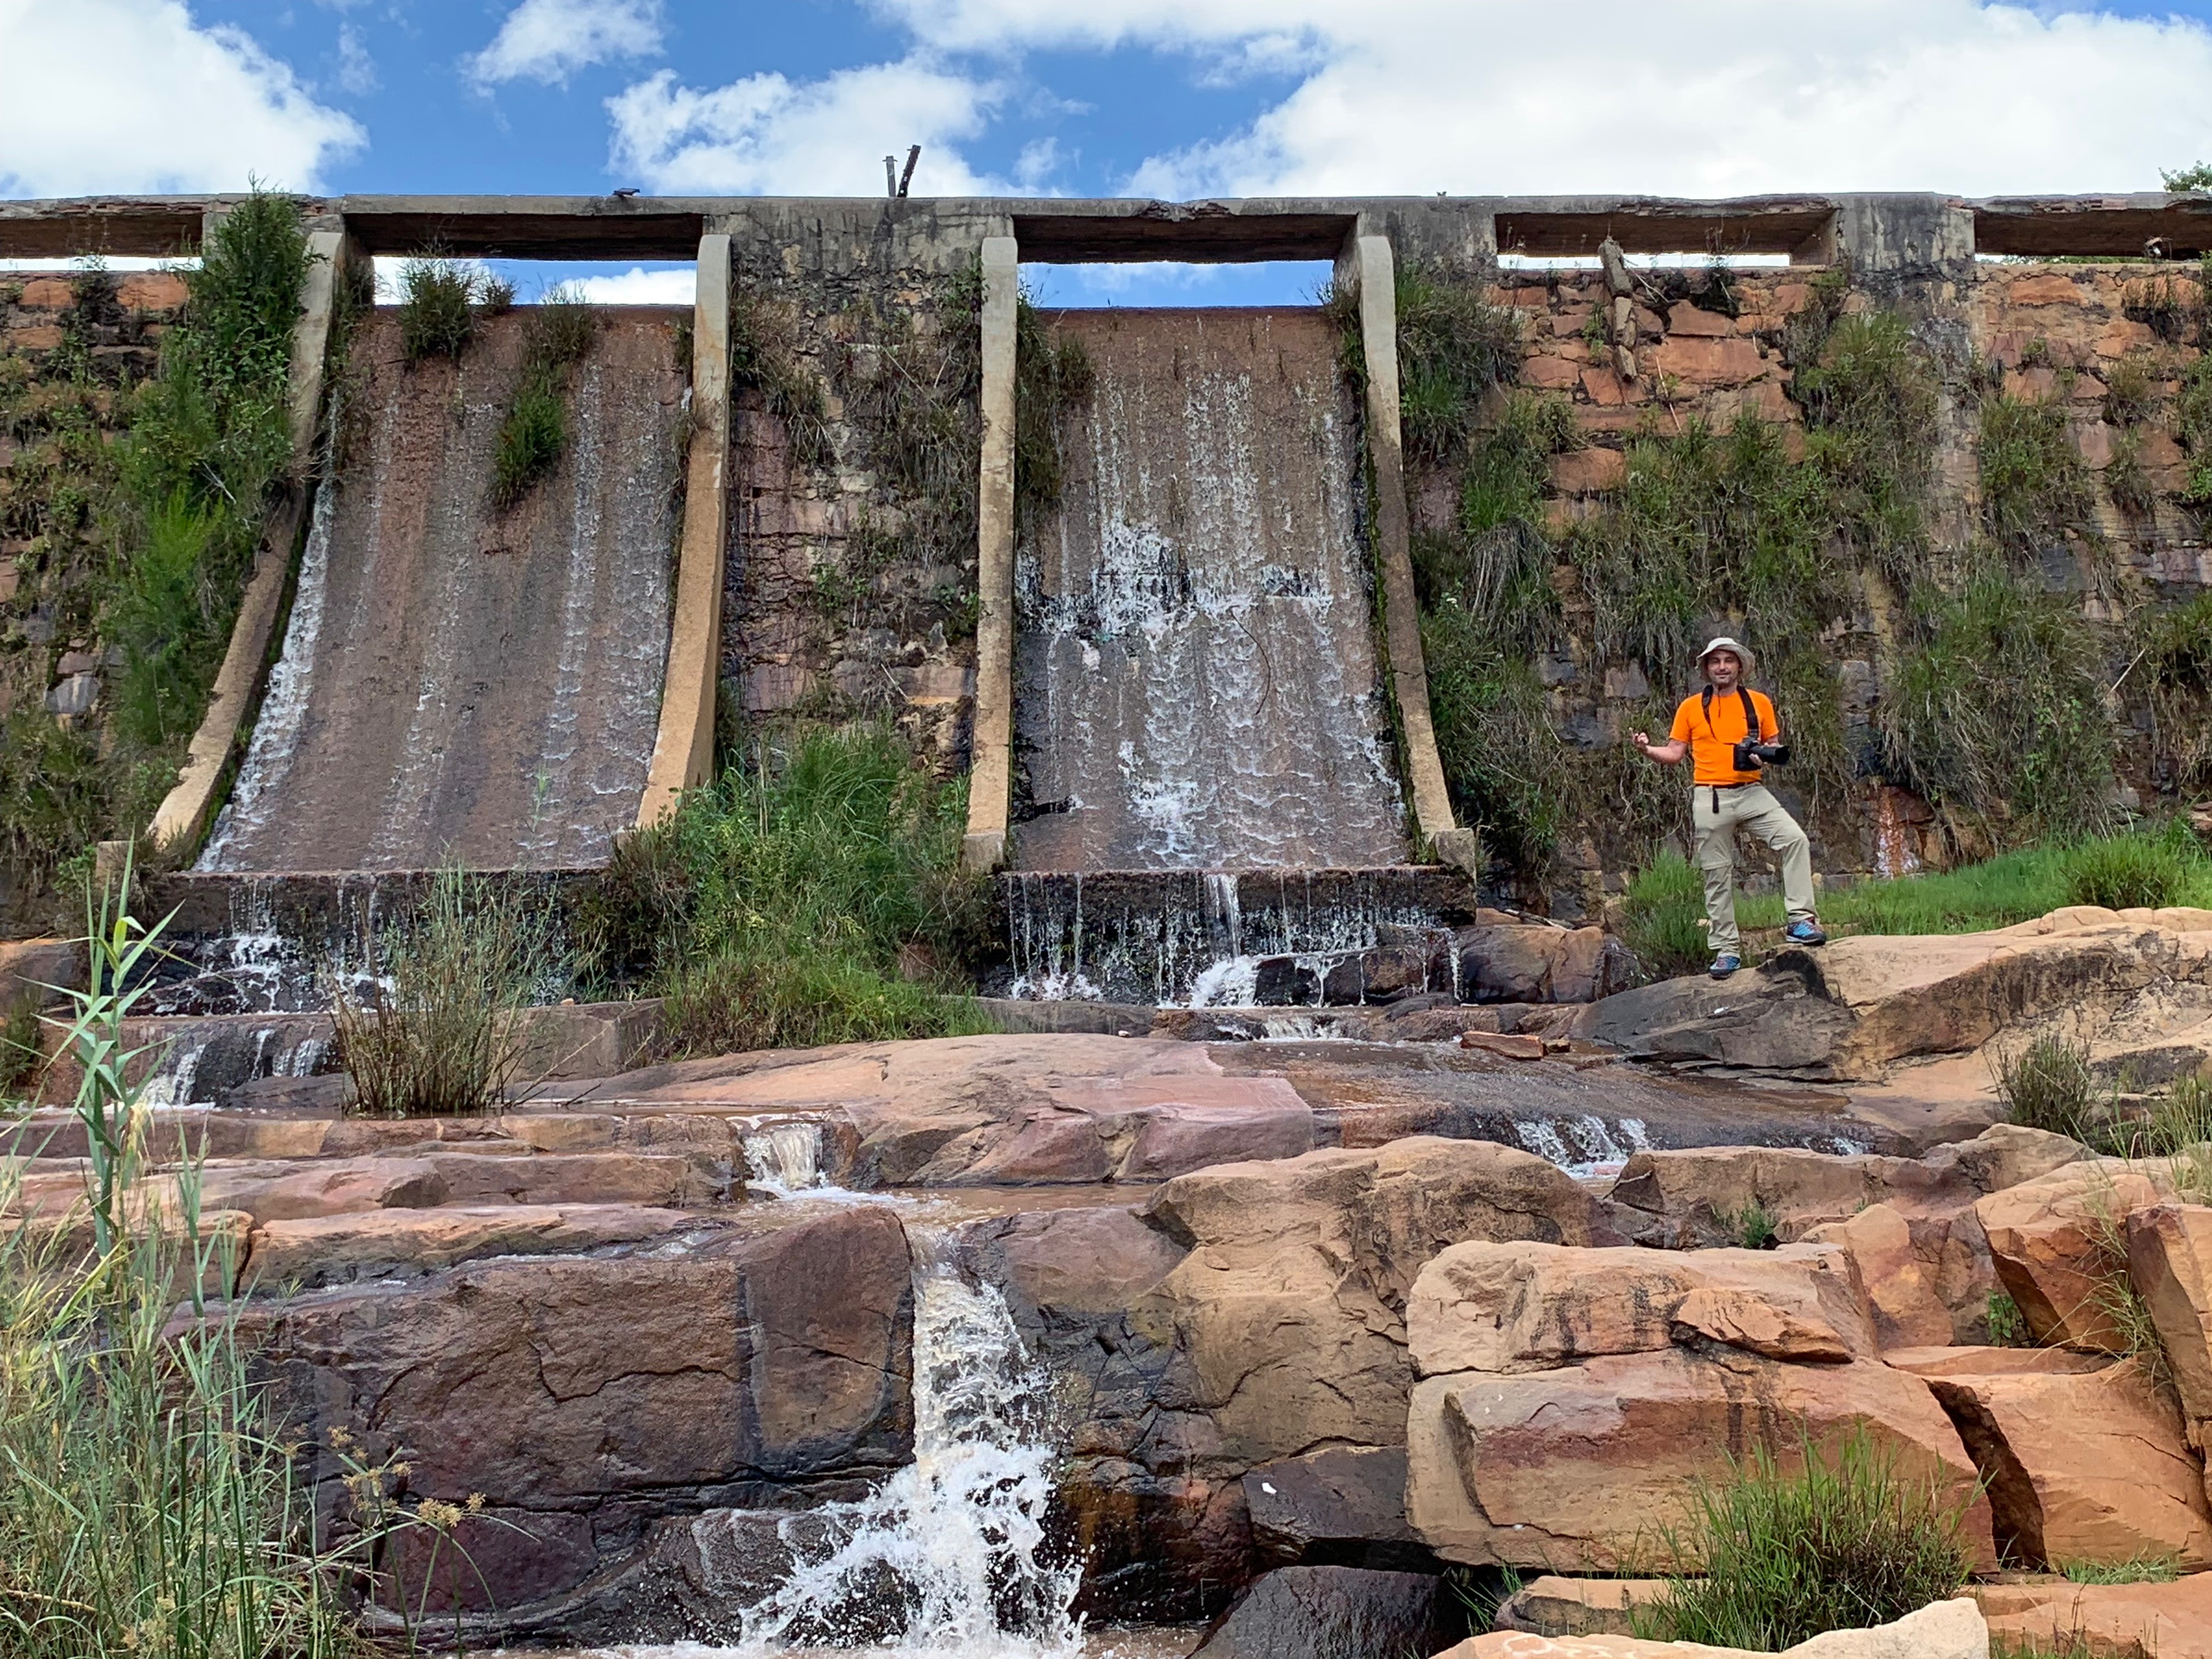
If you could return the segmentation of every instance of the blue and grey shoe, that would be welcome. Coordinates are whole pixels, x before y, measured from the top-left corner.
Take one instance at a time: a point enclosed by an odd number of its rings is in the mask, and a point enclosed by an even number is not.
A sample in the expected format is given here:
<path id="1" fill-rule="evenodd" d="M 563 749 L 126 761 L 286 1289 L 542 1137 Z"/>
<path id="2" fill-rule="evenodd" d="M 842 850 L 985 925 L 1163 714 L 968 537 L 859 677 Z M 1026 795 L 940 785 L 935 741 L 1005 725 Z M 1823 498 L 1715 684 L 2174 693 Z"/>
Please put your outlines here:
<path id="1" fill-rule="evenodd" d="M 1711 976 L 1717 981 L 1731 976 L 1741 965 L 1739 955 L 1729 952 L 1723 952 L 1716 956 L 1708 970 Z"/>
<path id="2" fill-rule="evenodd" d="M 1791 923 L 1785 930 L 1784 938 L 1790 944 L 1806 946 L 1816 946 L 1827 943 L 1828 936 L 1814 921 L 1805 920 Z"/>

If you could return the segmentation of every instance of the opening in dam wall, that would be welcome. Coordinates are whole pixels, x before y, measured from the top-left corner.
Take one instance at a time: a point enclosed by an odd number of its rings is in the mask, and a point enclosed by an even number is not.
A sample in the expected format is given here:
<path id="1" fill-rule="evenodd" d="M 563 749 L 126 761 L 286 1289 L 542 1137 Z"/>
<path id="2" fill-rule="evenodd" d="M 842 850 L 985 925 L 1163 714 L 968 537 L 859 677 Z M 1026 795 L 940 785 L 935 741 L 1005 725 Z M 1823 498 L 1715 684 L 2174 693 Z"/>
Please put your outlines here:
<path id="1" fill-rule="evenodd" d="M 684 311 L 654 308 L 604 310 L 568 388 L 568 444 L 557 468 L 509 508 L 493 506 L 494 471 L 505 412 L 524 372 L 528 307 L 483 320 L 461 356 L 406 361 L 398 314 L 379 310 L 360 325 L 336 394 L 329 471 L 319 487 L 286 630 L 243 767 L 198 867 L 217 872 L 400 870 L 452 860 L 477 869 L 551 868 L 605 861 L 615 834 L 635 822 L 653 745 L 672 613 L 672 551 L 679 499 L 678 430 L 688 380 L 678 350 Z"/>
<path id="2" fill-rule="evenodd" d="M 1091 390 L 1064 411 L 1058 436 L 1064 471 L 1059 507 L 1024 527 L 1017 555 L 1016 738 L 1018 777 L 1012 860 L 1020 869 L 1059 871 L 1371 867 L 1403 862 L 1409 854 L 1374 637 L 1358 410 L 1340 368 L 1338 331 L 1318 309 L 1066 311 L 1047 315 L 1053 337 L 1078 344 L 1091 365 Z"/>

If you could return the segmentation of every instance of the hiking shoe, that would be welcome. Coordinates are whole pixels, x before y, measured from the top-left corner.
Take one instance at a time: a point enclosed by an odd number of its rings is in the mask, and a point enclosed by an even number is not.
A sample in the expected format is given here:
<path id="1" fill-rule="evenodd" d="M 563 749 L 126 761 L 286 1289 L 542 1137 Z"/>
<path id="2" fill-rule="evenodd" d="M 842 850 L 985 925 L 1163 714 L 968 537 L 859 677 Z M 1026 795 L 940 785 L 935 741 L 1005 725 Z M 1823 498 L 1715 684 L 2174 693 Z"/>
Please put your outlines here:
<path id="1" fill-rule="evenodd" d="M 1711 976 L 1717 981 L 1731 976 L 1741 966 L 1740 957 L 1735 954 L 1723 952 L 1716 956 L 1708 970 Z"/>
<path id="2" fill-rule="evenodd" d="M 1816 946 L 1827 943 L 1828 936 L 1814 921 L 1808 920 L 1793 922 L 1785 929 L 1784 938 L 1790 944 L 1806 946 Z"/>

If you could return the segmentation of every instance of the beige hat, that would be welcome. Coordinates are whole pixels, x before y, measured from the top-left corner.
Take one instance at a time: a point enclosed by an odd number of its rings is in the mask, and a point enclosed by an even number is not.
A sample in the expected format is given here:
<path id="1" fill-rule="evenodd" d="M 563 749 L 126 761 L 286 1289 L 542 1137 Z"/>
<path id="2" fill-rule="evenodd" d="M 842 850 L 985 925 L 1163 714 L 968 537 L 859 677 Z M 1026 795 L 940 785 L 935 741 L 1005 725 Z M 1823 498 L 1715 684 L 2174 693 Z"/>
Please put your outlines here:
<path id="1" fill-rule="evenodd" d="M 1742 678 L 1747 681 L 1755 670 L 1756 659 L 1750 650 L 1732 636 L 1720 635 L 1710 641 L 1700 653 L 1698 660 L 1701 676 L 1705 675 L 1707 660 L 1717 652 L 1726 650 L 1738 656 L 1742 666 Z"/>

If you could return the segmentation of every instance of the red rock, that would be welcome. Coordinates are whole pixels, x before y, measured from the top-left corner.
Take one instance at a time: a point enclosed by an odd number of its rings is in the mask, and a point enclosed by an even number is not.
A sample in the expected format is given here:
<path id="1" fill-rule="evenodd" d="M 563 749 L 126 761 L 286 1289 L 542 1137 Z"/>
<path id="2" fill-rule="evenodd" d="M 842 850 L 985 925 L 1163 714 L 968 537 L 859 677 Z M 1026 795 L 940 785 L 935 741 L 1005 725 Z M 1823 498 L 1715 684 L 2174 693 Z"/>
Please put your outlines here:
<path id="1" fill-rule="evenodd" d="M 1972 1592 L 1986 1617 L 1990 1636 L 2018 1644 L 2039 1644 L 2046 1652 L 2081 1651 L 2094 1659 L 2212 1659 L 2212 1573 L 2199 1573 L 2172 1582 L 2087 1585 L 2063 1583 L 1986 1584 Z"/>
<path id="2" fill-rule="evenodd" d="M 1686 300 L 1668 307 L 1665 328 L 1669 337 L 1729 337 L 1736 332 L 1734 323 L 1724 314 L 1702 308 Z"/>
<path id="3" fill-rule="evenodd" d="M 1521 379 L 1524 385 L 1547 390 L 1568 389 L 1578 383 L 1583 373 L 1574 363 L 1558 355 L 1549 352 L 1530 356 L 1522 364 Z"/>
<path id="4" fill-rule="evenodd" d="M 62 277 L 46 276 L 33 278 L 24 283 L 18 303 L 26 308 L 39 309 L 62 309 L 75 304 L 75 290 L 70 282 Z"/>
<path id="5" fill-rule="evenodd" d="M 2072 277 L 2056 273 L 2030 276 L 2016 276 L 2004 285 L 2002 291 L 2005 303 L 2016 307 L 2077 306 L 2083 301 L 2082 290 Z"/>
<path id="6" fill-rule="evenodd" d="M 1626 458 L 1623 451 L 1604 448 L 1589 448 L 1553 455 L 1549 463 L 1553 486 L 1562 493 L 1577 495 L 1597 493 L 1619 488 L 1626 480 Z"/>
<path id="7" fill-rule="evenodd" d="M 1463 1030 L 1459 1039 L 1462 1048 L 1479 1049 L 1510 1059 L 1524 1060 L 1540 1060 L 1546 1051 L 1541 1037 Z"/>
<path id="8" fill-rule="evenodd" d="M 2124 1352 L 2127 1345 L 2107 1311 L 2116 1279 L 2125 1280 L 2129 1269 L 2128 1217 L 2172 1197 L 2171 1177 L 2155 1164 L 2131 1166 L 2114 1158 L 2076 1163 L 1979 1200 L 1974 1208 L 1988 1238 L 1998 1277 L 2039 1342 Z"/>
<path id="9" fill-rule="evenodd" d="M 118 286 L 117 300 L 125 310 L 136 308 L 151 312 L 173 310 L 185 304 L 188 297 L 188 288 L 183 278 L 174 273 L 155 271 L 134 273 L 122 276 Z"/>
<path id="10" fill-rule="evenodd" d="M 2118 1565 L 2144 1559 L 2172 1559 L 2186 1571 L 2212 1565 L 2212 1521 L 2198 1465 L 2185 1444 L 2180 1413 L 2135 1364 L 2121 1362 L 2087 1374 L 1951 1375 L 1930 1382 L 1988 1481 L 1997 1547 L 2007 1558 L 2057 1571 L 2075 1563 Z"/>
<path id="11" fill-rule="evenodd" d="M 1758 379 L 1767 368 L 1754 341 L 1739 338 L 1711 339 L 1692 337 L 1669 337 L 1645 349 L 1641 358 L 1646 375 L 1654 378 L 1667 374 L 1692 386 L 1740 385 Z"/>

